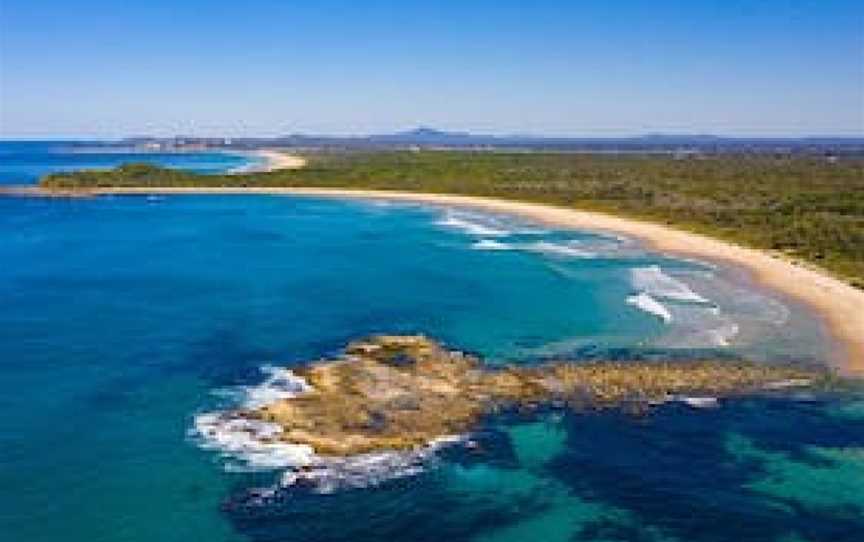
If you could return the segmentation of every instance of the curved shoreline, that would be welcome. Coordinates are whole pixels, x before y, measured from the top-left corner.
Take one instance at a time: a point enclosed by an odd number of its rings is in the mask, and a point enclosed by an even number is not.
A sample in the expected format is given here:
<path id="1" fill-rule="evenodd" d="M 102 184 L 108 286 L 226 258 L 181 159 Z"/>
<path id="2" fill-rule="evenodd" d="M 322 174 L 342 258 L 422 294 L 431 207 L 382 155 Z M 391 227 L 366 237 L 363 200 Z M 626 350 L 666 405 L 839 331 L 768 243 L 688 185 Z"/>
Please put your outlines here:
<path id="1" fill-rule="evenodd" d="M 662 252 L 719 262 L 749 271 L 760 286 L 782 293 L 810 307 L 824 319 L 833 338 L 839 348 L 829 361 L 840 373 L 849 376 L 864 377 L 864 292 L 820 271 L 764 251 L 733 244 L 729 242 L 659 224 L 592 211 L 585 211 L 543 204 L 474 196 L 379 190 L 296 187 L 115 187 L 89 191 L 85 194 L 144 194 L 283 195 L 400 201 L 475 208 L 516 215 L 549 225 L 622 234 L 636 238 L 651 248 Z M 27 188 L 6 193 L 22 195 L 56 195 L 39 190 Z"/>
<path id="2" fill-rule="evenodd" d="M 262 161 L 258 164 L 249 164 L 229 171 L 230 174 L 241 174 L 267 172 L 288 169 L 297 169 L 305 167 L 307 163 L 306 159 L 298 155 L 287 154 L 278 150 L 265 149 L 263 150 L 245 151 L 241 153 L 231 153 L 234 154 L 241 154 L 245 156 L 251 156 Z"/>
<path id="3" fill-rule="evenodd" d="M 261 150 L 253 152 L 258 156 L 262 158 L 266 161 L 266 165 L 263 171 L 273 171 L 287 169 L 297 169 L 305 167 L 307 163 L 306 159 L 298 155 L 287 154 L 277 150 Z"/>

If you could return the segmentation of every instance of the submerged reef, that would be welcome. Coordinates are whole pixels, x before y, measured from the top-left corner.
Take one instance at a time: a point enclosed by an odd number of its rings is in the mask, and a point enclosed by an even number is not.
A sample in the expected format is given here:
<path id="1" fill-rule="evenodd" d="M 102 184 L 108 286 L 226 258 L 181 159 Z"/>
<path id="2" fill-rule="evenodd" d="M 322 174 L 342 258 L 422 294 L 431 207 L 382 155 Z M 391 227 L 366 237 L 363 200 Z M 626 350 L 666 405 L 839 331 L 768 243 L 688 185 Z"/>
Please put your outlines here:
<path id="1" fill-rule="evenodd" d="M 221 414 L 225 419 L 262 423 L 275 429 L 260 437 L 272 444 L 283 443 L 308 447 L 318 456 L 343 456 L 418 449 L 441 438 L 467 433 L 486 415 L 505 408 L 528 408 L 551 405 L 580 409 L 620 407 L 640 409 L 686 396 L 693 406 L 704 406 L 716 398 L 784 387 L 813 385 L 827 376 L 817 371 L 796 367 L 708 361 L 685 363 L 635 362 L 622 363 L 602 362 L 582 363 L 554 362 L 524 367 L 488 368 L 475 356 L 451 350 L 424 336 L 376 336 L 349 344 L 341 358 L 320 361 L 292 372 L 305 382 L 296 392 L 264 404 L 251 405 Z"/>

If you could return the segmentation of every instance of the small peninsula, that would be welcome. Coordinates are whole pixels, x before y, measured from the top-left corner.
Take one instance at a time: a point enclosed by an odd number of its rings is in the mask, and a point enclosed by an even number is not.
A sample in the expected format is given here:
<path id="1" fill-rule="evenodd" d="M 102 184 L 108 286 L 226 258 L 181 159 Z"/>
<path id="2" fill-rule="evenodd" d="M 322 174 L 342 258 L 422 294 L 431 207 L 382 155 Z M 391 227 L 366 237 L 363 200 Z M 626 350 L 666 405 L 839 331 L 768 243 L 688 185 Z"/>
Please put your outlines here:
<path id="1" fill-rule="evenodd" d="M 624 408 L 642 410 L 667 401 L 684 398 L 695 405 L 726 397 L 786 387 L 812 386 L 825 379 L 827 374 L 798 367 L 707 361 L 681 363 L 635 362 L 549 363 L 533 366 L 486 367 L 474 356 L 448 349 L 424 336 L 381 336 L 351 342 L 340 358 L 320 361 L 292 371 L 309 385 L 295 395 L 251 408 L 242 408 L 220 414 L 224 419 L 243 419 L 275 424 L 279 431 L 268 433 L 266 439 L 311 447 L 318 456 L 349 456 L 368 453 L 417 449 L 441 438 L 470 432 L 482 417 L 506 407 L 520 409 L 551 405 L 580 409 Z"/>

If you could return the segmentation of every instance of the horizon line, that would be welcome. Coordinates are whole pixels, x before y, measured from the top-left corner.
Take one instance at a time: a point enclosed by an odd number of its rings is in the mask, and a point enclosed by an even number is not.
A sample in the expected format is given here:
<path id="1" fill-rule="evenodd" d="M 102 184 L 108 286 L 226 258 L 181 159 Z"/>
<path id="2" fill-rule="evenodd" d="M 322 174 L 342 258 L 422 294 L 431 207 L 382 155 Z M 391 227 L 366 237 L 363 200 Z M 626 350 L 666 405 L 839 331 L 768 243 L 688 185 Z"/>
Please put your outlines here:
<path id="1" fill-rule="evenodd" d="M 425 131 L 445 137 L 453 137 L 537 140 L 618 140 L 656 138 L 710 138 L 732 140 L 796 140 L 819 139 L 841 139 L 864 140 L 864 132 L 857 134 L 838 133 L 830 134 L 807 133 L 803 134 L 770 134 L 746 135 L 733 133 L 695 132 L 671 132 L 653 131 L 616 135 L 585 134 L 563 135 L 543 133 L 502 133 L 461 131 L 420 127 Z M 388 132 L 350 133 L 328 133 L 294 132 L 271 135 L 258 135 L 254 134 L 234 135 L 221 134 L 205 135 L 185 133 L 166 134 L 132 133 L 116 135 L 57 134 L 43 135 L 8 135 L 0 134 L 0 141 L 36 142 L 41 141 L 84 141 L 117 142 L 129 139 L 171 139 L 175 138 L 243 140 L 247 139 L 272 140 L 296 137 L 331 139 L 355 139 L 417 135 L 418 128 Z"/>

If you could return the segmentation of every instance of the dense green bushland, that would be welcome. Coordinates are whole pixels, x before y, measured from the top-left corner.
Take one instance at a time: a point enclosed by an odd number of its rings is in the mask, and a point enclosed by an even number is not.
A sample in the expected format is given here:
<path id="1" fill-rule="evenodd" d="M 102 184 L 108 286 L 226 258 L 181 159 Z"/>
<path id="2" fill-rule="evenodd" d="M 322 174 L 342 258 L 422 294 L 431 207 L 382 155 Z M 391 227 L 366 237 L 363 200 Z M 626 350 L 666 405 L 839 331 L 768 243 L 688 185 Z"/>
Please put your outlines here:
<path id="1" fill-rule="evenodd" d="M 311 186 L 392 189 L 493 196 L 611 212 L 658 221 L 761 248 L 780 251 L 831 270 L 859 287 L 864 287 L 864 158 L 846 158 L 833 162 L 820 157 L 799 157 L 756 155 L 713 155 L 680 159 L 663 155 L 600 155 L 535 153 L 455 152 L 437 151 L 313 154 L 306 169 L 235 175 L 198 175 L 133 163 L 108 172 L 86 171 L 49 175 L 40 182 L 44 188 L 67 190 L 119 186 Z"/>

